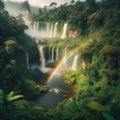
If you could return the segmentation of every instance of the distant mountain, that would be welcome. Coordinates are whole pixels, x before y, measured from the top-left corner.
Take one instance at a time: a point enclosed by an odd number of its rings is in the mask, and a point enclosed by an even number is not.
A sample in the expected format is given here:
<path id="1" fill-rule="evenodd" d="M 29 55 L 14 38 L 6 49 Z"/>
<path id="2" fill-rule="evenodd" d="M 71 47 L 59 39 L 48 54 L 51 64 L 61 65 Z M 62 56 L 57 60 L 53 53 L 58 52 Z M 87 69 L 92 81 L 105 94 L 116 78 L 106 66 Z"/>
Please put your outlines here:
<path id="1" fill-rule="evenodd" d="M 4 4 L 5 4 L 5 8 L 10 14 L 11 15 L 17 16 L 17 15 L 21 13 L 21 8 L 22 2 L 15 2 L 9 1 L 5 1 Z M 32 6 L 30 5 L 31 12 L 33 13 L 37 13 L 39 8 L 37 7 Z"/>

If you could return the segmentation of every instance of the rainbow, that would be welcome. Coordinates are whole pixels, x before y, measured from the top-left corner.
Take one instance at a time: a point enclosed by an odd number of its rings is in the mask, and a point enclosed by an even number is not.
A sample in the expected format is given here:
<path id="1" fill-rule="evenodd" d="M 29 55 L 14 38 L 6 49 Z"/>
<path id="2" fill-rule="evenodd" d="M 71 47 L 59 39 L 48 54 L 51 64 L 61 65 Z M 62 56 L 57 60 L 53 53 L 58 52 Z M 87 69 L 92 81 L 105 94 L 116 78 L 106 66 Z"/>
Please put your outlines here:
<path id="1" fill-rule="evenodd" d="M 50 81 L 55 73 L 55 71 L 56 73 L 58 69 L 59 70 L 63 63 L 64 56 L 58 64 L 53 70 L 50 74 L 48 78 L 47 83 Z M 77 47 L 71 50 L 67 53 L 67 59 L 77 51 L 79 51 L 77 50 L 81 47 L 79 46 L 77 46 Z"/>

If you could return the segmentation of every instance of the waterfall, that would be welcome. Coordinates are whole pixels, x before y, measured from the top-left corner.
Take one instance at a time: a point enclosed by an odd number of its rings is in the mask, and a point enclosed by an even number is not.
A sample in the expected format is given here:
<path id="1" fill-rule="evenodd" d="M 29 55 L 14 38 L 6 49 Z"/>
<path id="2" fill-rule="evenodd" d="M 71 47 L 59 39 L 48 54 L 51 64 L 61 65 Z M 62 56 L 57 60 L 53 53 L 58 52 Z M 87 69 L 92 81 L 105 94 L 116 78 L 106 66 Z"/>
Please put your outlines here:
<path id="1" fill-rule="evenodd" d="M 67 26 L 68 26 L 67 22 L 62 25 L 62 31 L 61 31 L 57 28 L 60 28 L 61 30 L 61 24 L 57 22 L 53 23 L 47 22 L 42 22 L 38 21 L 40 22 L 32 21 L 32 22 L 30 20 L 29 23 L 29 24 L 25 23 L 28 25 L 28 29 L 24 31 L 26 32 L 25 33 L 31 36 L 36 38 L 37 39 L 44 38 L 49 37 L 47 38 L 60 37 L 62 39 L 64 39 L 67 35 Z M 58 35 L 61 33 L 61 36 Z M 32 23 L 30 24 L 30 22 Z"/>
<path id="2" fill-rule="evenodd" d="M 73 61 L 73 64 L 71 69 L 73 70 L 77 70 L 77 65 L 78 55 L 76 55 Z"/>
<path id="3" fill-rule="evenodd" d="M 41 45 L 39 45 L 38 48 L 40 56 L 41 66 L 39 67 L 42 72 L 45 73 L 50 73 L 52 69 L 47 67 L 46 66 L 45 60 L 44 49 L 45 47 Z"/>
<path id="4" fill-rule="evenodd" d="M 54 45 L 52 48 L 52 52 L 51 61 L 54 62 Z"/>
<path id="5" fill-rule="evenodd" d="M 60 59 L 58 57 L 59 52 L 59 48 L 57 46 L 56 51 L 56 60 Z"/>
<path id="6" fill-rule="evenodd" d="M 47 23 L 47 31 L 46 29 L 47 33 L 47 37 L 49 37 L 50 33 L 49 34 L 50 29 L 50 25 L 51 24 Z"/>
<path id="7" fill-rule="evenodd" d="M 49 48 L 49 63 L 50 61 L 50 46 Z"/>
<path id="8" fill-rule="evenodd" d="M 48 37 L 52 38 L 53 36 L 53 23 L 50 27 L 50 36 Z"/>
<path id="9" fill-rule="evenodd" d="M 66 63 L 67 55 L 67 47 L 66 47 L 63 52 L 64 56 L 63 61 L 63 63 Z"/>
<path id="10" fill-rule="evenodd" d="M 35 32 L 39 30 L 39 22 L 34 22 L 33 25 L 33 31 L 35 31 Z"/>
<path id="11" fill-rule="evenodd" d="M 62 36 L 61 37 L 63 40 L 66 36 L 67 30 L 67 23 L 64 23 Z"/>
<path id="12" fill-rule="evenodd" d="M 34 22 L 33 25 L 33 31 L 37 30 L 36 29 L 36 22 Z"/>
<path id="13" fill-rule="evenodd" d="M 39 51 L 41 64 L 41 68 L 45 68 L 45 63 L 44 50 L 44 46 L 39 45 L 38 47 Z"/>
<path id="14" fill-rule="evenodd" d="M 39 41 L 37 40 L 35 40 L 37 44 L 38 45 L 39 45 Z"/>
<path id="15" fill-rule="evenodd" d="M 29 56 L 27 51 L 26 53 L 26 57 L 27 69 L 31 68 L 29 66 Z"/>
<path id="16" fill-rule="evenodd" d="M 39 22 L 37 22 L 36 25 L 36 31 L 39 31 Z"/>
<path id="17" fill-rule="evenodd" d="M 58 22 L 56 22 L 54 28 L 53 37 L 56 37 L 57 35 L 57 28 Z"/>

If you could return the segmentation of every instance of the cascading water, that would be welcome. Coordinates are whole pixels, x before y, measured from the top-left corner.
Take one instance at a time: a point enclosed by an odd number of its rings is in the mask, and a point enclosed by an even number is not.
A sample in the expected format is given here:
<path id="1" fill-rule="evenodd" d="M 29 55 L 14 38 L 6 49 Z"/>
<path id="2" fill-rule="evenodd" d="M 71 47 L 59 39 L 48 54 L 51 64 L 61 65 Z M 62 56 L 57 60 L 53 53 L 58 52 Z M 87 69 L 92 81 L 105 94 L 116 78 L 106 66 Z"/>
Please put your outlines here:
<path id="1" fill-rule="evenodd" d="M 66 36 L 67 30 L 67 23 L 64 23 L 62 36 L 61 37 L 63 40 Z"/>
<path id="2" fill-rule="evenodd" d="M 50 36 L 48 37 L 52 38 L 53 36 L 53 23 L 50 27 Z"/>
<path id="3" fill-rule="evenodd" d="M 54 74 L 47 84 L 47 86 L 49 90 L 43 95 L 38 99 L 38 103 L 43 106 L 45 107 L 49 107 L 53 106 L 62 100 L 64 96 L 64 91 L 66 95 L 66 91 L 68 91 L 68 89 L 66 85 L 64 83 L 63 72 L 62 70 L 67 68 L 68 67 L 64 64 L 66 63 L 68 58 L 67 57 L 67 48 L 64 49 L 64 55 L 63 53 L 64 58 L 61 65 L 60 65 L 59 69 L 54 72 Z M 36 41 L 38 45 L 38 48 L 40 56 L 41 66 L 39 67 L 42 72 L 45 73 L 52 73 L 53 71 L 53 69 L 49 68 L 46 67 L 45 63 L 44 50 L 44 46 L 38 44 L 41 42 L 37 41 L 46 37 L 48 37 L 50 38 L 58 36 L 59 34 L 57 30 L 58 30 L 58 28 L 57 28 L 59 24 L 56 22 L 55 24 L 51 23 L 43 22 L 36 22 L 32 24 L 26 32 L 27 33 L 31 36 L 36 38 L 37 39 Z M 52 49 L 49 49 L 49 61 L 50 59 L 53 63 L 55 56 L 56 58 L 57 61 L 58 59 L 59 48 L 56 48 L 56 52 L 55 52 L 55 47 L 53 45 Z M 64 23 L 62 32 L 59 30 L 60 34 L 61 33 L 63 34 L 59 37 L 63 39 L 66 37 L 67 31 L 67 23 Z M 54 57 L 54 52 L 55 53 L 56 53 L 56 57 L 55 55 Z M 46 74 L 45 75 L 46 77 Z"/>
<path id="4" fill-rule="evenodd" d="M 50 35 L 50 23 L 47 23 L 47 28 L 46 33 L 47 31 L 47 37 L 51 36 Z"/>
<path id="5" fill-rule="evenodd" d="M 29 66 L 29 56 L 27 51 L 26 53 L 26 59 L 27 69 L 31 68 Z"/>
<path id="6" fill-rule="evenodd" d="M 56 60 L 60 59 L 59 58 L 58 54 L 59 56 L 59 48 L 57 46 L 56 51 Z"/>
<path id="7" fill-rule="evenodd" d="M 37 22 L 36 25 L 36 30 L 39 31 L 39 22 Z"/>
<path id="8" fill-rule="evenodd" d="M 43 69 L 45 69 L 45 63 L 44 50 L 44 46 L 40 45 L 38 47 L 40 55 L 41 67 Z"/>
<path id="9" fill-rule="evenodd" d="M 37 45 L 39 45 L 39 41 L 37 39 L 36 41 Z"/>
<path id="10" fill-rule="evenodd" d="M 48 108 L 48 107 L 52 107 L 64 99 L 65 96 L 63 95 L 66 95 L 66 97 L 71 94 L 69 89 L 64 83 L 63 69 L 64 70 L 68 68 L 68 67 L 64 65 L 64 61 L 61 61 L 61 63 L 55 70 L 53 75 L 52 73 L 52 77 L 51 75 L 48 80 L 47 87 L 49 89 L 44 95 L 39 97 L 38 99 L 38 103 L 42 106 Z M 70 61 L 68 60 L 75 55 L 76 55 L 76 51 L 77 53 L 76 49 L 73 53 L 72 51 L 69 55 L 66 55 L 67 49 L 66 47 L 64 51 L 64 53 L 65 51 L 64 56 L 67 56 L 66 61 Z M 76 58 L 77 60 L 77 57 Z"/>
<path id="11" fill-rule="evenodd" d="M 77 65 L 78 55 L 76 55 L 73 61 L 73 64 L 71 69 L 73 70 L 77 70 Z"/>
<path id="12" fill-rule="evenodd" d="M 36 22 L 34 22 L 32 28 L 34 32 L 35 30 Z"/>
<path id="13" fill-rule="evenodd" d="M 46 38 L 61 37 L 63 39 L 66 37 L 67 32 L 67 28 L 68 24 L 66 23 L 64 23 L 62 31 L 58 30 L 59 26 L 60 26 L 62 25 L 57 23 L 59 22 L 55 22 L 53 25 L 53 23 L 45 22 L 34 22 L 26 21 L 26 26 L 27 24 L 29 29 L 25 30 L 25 33 L 29 35 L 38 39 L 42 38 Z M 63 35 L 59 36 L 61 31 L 63 33 L 61 34 Z"/>
<path id="14" fill-rule="evenodd" d="M 63 61 L 63 63 L 66 63 L 67 53 L 67 47 L 66 47 L 63 52 L 64 56 Z"/>
<path id="15" fill-rule="evenodd" d="M 38 28 L 39 30 L 39 22 L 34 22 L 28 25 L 28 27 L 30 29 L 25 30 L 25 33 L 31 36 L 32 37 L 34 37 L 38 39 L 40 36 L 38 33 L 39 33 Z"/>
<path id="16" fill-rule="evenodd" d="M 39 28 L 39 22 L 35 22 L 34 21 L 33 26 L 32 28 L 34 32 L 38 32 Z"/>
<path id="17" fill-rule="evenodd" d="M 56 22 L 54 28 L 53 37 L 56 37 L 57 35 L 57 28 L 58 22 Z"/>
<path id="18" fill-rule="evenodd" d="M 51 59 L 50 57 L 51 53 L 50 55 L 50 46 L 49 49 L 49 61 L 48 59 L 49 63 Z"/>
<path id="19" fill-rule="evenodd" d="M 38 44 L 38 48 L 40 56 L 41 66 L 38 67 L 37 65 L 35 66 L 34 64 L 35 67 L 33 69 L 37 67 L 37 68 L 38 68 L 44 73 L 50 73 L 52 69 L 48 67 L 46 67 L 46 61 L 45 63 L 46 59 L 45 61 L 44 49 L 45 47 L 41 45 Z"/>
<path id="20" fill-rule="evenodd" d="M 39 34 L 40 34 L 40 38 L 48 37 L 47 36 L 47 23 L 45 22 L 40 22 L 39 29 L 38 35 Z"/>
<path id="21" fill-rule="evenodd" d="M 52 48 L 51 60 L 51 62 L 54 62 L 54 45 Z"/>

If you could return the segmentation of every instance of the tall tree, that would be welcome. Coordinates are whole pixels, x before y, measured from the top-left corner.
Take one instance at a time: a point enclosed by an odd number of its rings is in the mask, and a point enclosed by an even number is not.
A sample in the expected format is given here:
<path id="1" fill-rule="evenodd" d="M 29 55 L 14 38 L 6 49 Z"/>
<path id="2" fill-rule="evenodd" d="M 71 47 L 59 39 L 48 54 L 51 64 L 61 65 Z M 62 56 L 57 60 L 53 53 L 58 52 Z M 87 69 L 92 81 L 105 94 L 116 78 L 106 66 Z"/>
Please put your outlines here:
<path id="1" fill-rule="evenodd" d="M 55 2 L 51 2 L 53 3 L 50 3 L 49 7 L 53 8 L 57 6 L 57 3 Z"/>
<path id="2" fill-rule="evenodd" d="M 29 1 L 26 1 L 22 3 L 21 9 L 24 13 L 25 15 L 29 15 L 31 12 L 30 6 L 28 2 Z"/>
<path id="3" fill-rule="evenodd" d="M 70 0 L 72 1 L 69 3 L 73 4 L 76 2 L 74 0 Z"/>
<path id="4" fill-rule="evenodd" d="M 91 12 L 95 12 L 97 8 L 96 0 L 86 0 L 87 6 L 89 7 Z"/>
<path id="5" fill-rule="evenodd" d="M 39 15 L 42 16 L 42 10 L 43 9 L 39 8 Z"/>

